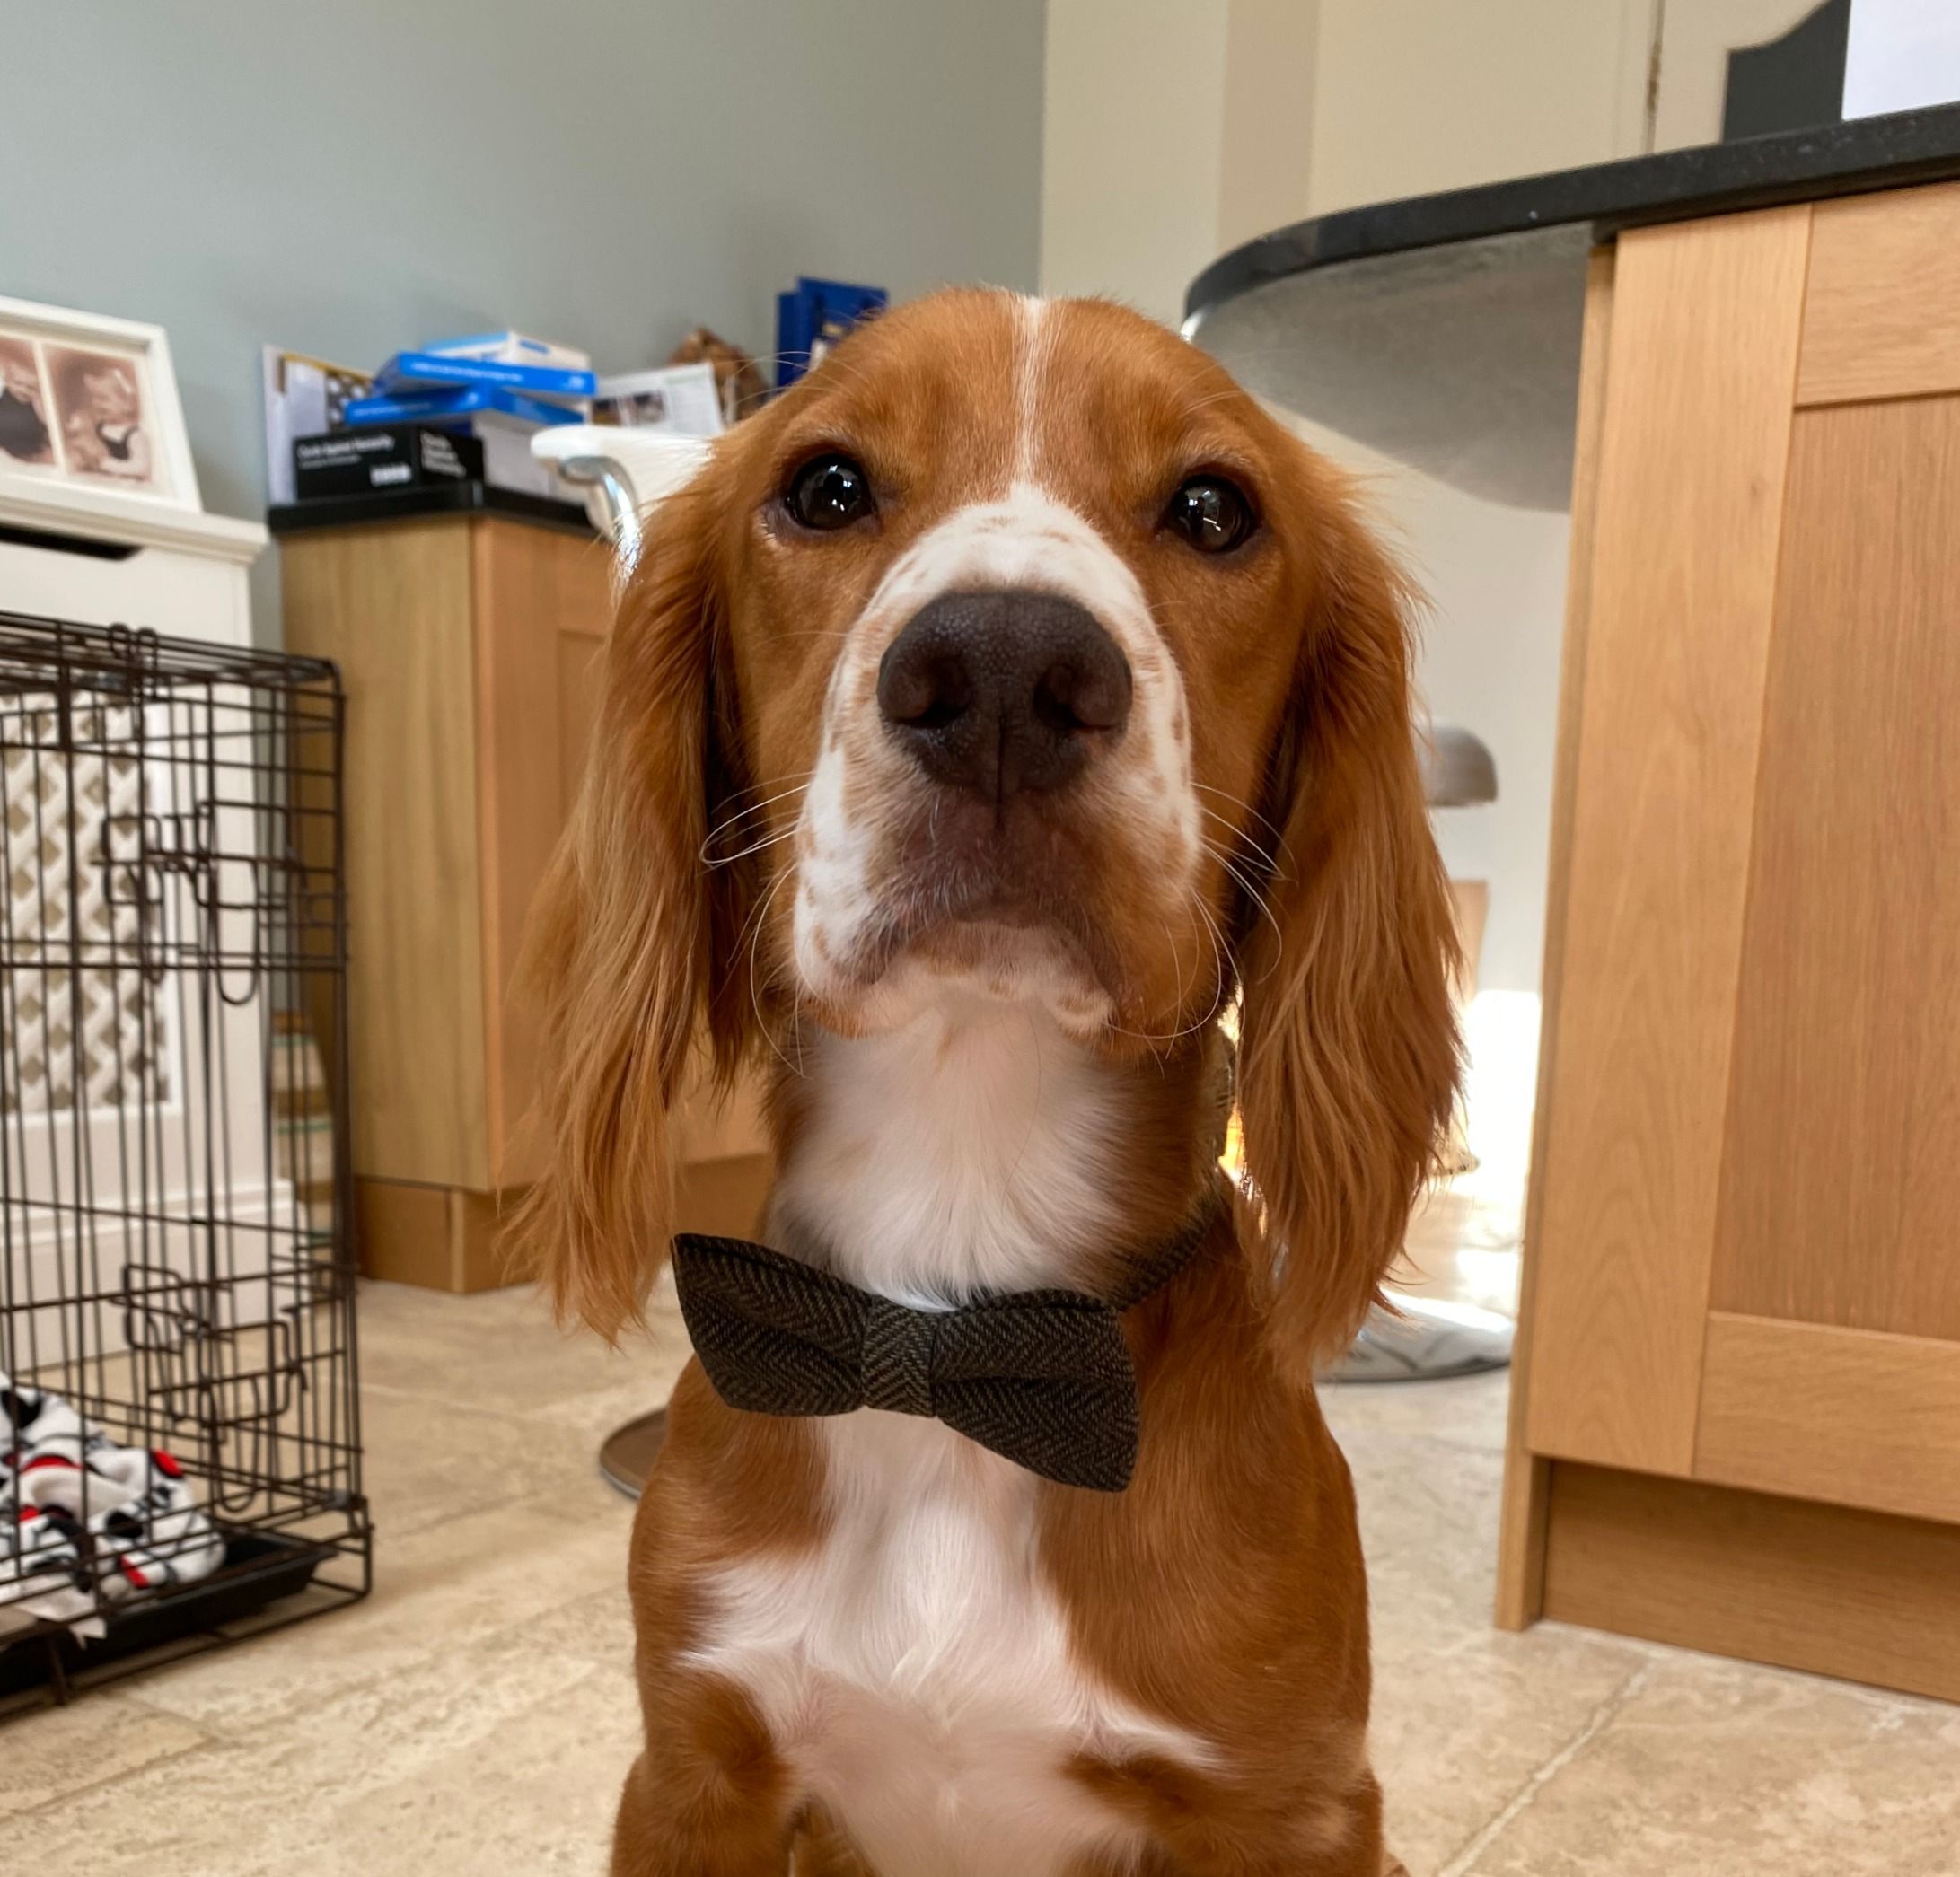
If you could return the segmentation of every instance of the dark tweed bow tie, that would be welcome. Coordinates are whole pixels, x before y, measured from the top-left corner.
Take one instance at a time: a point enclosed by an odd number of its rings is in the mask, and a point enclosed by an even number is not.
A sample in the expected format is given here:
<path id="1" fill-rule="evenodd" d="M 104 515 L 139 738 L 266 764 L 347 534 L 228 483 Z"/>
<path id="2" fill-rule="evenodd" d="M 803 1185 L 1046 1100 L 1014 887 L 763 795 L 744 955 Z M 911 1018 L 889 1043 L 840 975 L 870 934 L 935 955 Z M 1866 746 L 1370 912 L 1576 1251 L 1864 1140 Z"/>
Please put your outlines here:
<path id="1" fill-rule="evenodd" d="M 782 1416 L 831 1416 L 867 1407 L 929 1417 L 1042 1477 L 1068 1485 L 1116 1492 L 1129 1484 L 1139 1439 L 1137 1384 L 1119 1317 L 1181 1271 L 1199 1248 L 1217 1210 L 1211 1202 L 1145 1263 L 1121 1294 L 1109 1302 L 1060 1288 L 983 1297 L 947 1311 L 918 1311 L 864 1292 L 831 1275 L 751 1241 L 692 1234 L 676 1236 L 674 1261 L 679 1300 L 698 1356 L 722 1400 L 735 1409 Z"/>

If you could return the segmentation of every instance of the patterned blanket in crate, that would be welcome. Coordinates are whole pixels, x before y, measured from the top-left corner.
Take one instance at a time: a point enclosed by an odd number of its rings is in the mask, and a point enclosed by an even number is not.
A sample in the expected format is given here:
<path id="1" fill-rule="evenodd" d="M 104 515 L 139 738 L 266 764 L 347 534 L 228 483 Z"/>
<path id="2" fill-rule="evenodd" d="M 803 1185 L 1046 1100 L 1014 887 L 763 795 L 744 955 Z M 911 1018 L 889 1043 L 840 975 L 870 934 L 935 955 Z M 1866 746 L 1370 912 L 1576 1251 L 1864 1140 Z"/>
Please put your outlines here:
<path id="1" fill-rule="evenodd" d="M 141 1593 L 195 1581 L 212 1574 L 224 1560 L 224 1542 L 197 1503 L 178 1463 L 168 1452 L 119 1446 L 56 1393 L 19 1386 L 0 1372 L 0 1638 L 46 1622 L 65 1624 L 84 1638 L 103 1633 L 104 1611 Z"/>

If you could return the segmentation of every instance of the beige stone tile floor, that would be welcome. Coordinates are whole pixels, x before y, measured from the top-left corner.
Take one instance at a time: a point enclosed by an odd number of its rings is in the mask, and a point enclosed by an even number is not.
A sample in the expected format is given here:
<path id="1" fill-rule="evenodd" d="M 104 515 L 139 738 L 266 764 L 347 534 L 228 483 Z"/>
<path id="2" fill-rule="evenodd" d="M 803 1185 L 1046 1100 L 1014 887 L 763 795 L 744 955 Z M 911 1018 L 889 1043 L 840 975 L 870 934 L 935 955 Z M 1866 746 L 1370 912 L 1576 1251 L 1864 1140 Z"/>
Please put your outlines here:
<path id="1" fill-rule="evenodd" d="M 365 1604 L 0 1724 L 0 1868 L 149 1877 L 435 1877 L 602 1872 L 611 1801 L 636 1741 L 623 1564 L 629 1511 L 595 1476 L 593 1447 L 611 1425 L 657 1399 L 685 1353 L 675 1322 L 618 1355 L 557 1333 L 523 1290 L 461 1300 L 373 1285 L 361 1296 L 365 1429 L 378 1531 L 375 1592 Z M 1550 1626 L 1507 1636 L 1489 1625 L 1507 1382 L 1491 1378 L 1328 1391 L 1327 1408 L 1356 1476 L 1372 1576 L 1377 1659 L 1376 1748 L 1396 1846 L 1416 1877 L 1954 1877 L 1960 1873 L 1960 1709 Z M 1496 1255 L 1453 1283 L 1427 1258 L 1428 1285 L 1502 1302 L 1504 1267 Z"/>

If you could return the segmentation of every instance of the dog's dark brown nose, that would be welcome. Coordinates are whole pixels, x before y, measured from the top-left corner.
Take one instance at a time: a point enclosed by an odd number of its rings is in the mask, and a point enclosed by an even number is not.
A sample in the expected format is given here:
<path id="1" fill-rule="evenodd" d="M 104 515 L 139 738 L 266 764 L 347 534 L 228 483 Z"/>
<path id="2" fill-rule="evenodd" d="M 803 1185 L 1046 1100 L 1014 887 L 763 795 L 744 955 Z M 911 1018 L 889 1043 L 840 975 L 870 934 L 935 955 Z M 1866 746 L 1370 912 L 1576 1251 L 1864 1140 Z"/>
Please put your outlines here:
<path id="1" fill-rule="evenodd" d="M 879 671 L 878 700 L 885 722 L 930 776 L 998 802 L 1017 792 L 1059 788 L 1078 775 L 1097 741 L 1122 729 L 1131 705 L 1131 677 L 1127 659 L 1110 636 L 1084 607 L 1057 593 L 1013 589 L 945 595 L 923 607 L 884 653 Z"/>

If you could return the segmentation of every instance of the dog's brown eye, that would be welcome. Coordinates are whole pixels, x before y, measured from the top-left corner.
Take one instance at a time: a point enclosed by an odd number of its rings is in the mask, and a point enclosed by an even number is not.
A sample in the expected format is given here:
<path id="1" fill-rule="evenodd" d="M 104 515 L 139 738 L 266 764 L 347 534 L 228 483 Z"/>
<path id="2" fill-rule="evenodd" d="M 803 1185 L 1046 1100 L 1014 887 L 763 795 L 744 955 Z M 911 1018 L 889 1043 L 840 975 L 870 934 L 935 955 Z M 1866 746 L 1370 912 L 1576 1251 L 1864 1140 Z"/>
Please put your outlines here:
<path id="1" fill-rule="evenodd" d="M 1256 523 L 1250 502 L 1236 486 L 1222 477 L 1206 474 L 1191 478 L 1176 491 L 1165 513 L 1163 524 L 1184 537 L 1199 552 L 1209 554 L 1227 552 L 1242 544 L 1253 532 Z"/>
<path id="2" fill-rule="evenodd" d="M 795 473 L 783 499 L 791 518 L 804 527 L 819 531 L 836 531 L 874 513 L 875 509 L 867 476 L 857 461 L 841 452 L 828 452 L 809 460 Z"/>

